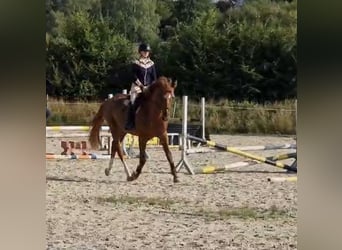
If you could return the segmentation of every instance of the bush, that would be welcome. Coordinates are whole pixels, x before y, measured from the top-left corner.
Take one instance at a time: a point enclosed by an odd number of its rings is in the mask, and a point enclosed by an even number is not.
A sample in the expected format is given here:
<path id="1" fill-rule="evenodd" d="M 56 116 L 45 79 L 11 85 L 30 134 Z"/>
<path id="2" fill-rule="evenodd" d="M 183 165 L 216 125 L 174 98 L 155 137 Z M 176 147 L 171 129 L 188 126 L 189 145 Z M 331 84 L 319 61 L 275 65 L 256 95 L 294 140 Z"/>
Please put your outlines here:
<path id="1" fill-rule="evenodd" d="M 120 77 L 118 73 L 127 71 L 127 66 L 132 59 L 133 55 L 133 44 L 110 28 L 109 23 L 105 20 L 99 20 L 91 18 L 86 12 L 79 11 L 60 20 L 59 27 L 60 31 L 57 37 L 51 38 L 47 50 L 47 55 L 48 65 L 46 74 L 48 80 L 54 84 L 56 91 L 55 96 L 71 100 L 87 100 L 106 96 L 109 92 L 114 90 L 121 91 L 123 85 L 129 82 L 127 74 Z"/>

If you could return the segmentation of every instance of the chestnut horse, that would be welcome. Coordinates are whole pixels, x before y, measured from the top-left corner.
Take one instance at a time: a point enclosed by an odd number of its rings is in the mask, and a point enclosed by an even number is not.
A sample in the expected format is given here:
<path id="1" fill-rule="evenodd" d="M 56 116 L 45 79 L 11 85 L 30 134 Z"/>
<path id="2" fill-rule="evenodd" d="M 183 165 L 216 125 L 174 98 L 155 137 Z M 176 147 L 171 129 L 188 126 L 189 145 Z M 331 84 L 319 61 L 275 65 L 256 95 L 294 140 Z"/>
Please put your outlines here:
<path id="1" fill-rule="evenodd" d="M 134 129 L 127 131 L 125 128 L 128 112 L 128 108 L 130 104 L 129 95 L 122 94 L 118 94 L 102 103 L 97 113 L 93 119 L 89 137 L 89 141 L 92 148 L 98 148 L 100 144 L 99 132 L 102 125 L 105 120 L 109 126 L 113 138 L 110 158 L 109 167 L 105 169 L 105 174 L 108 176 L 112 168 L 116 151 L 120 159 L 124 166 L 128 181 L 132 181 L 138 178 L 146 161 L 146 145 L 149 140 L 154 137 L 158 137 L 165 153 L 167 159 L 170 165 L 174 183 L 179 181 L 178 179 L 172 155 L 168 145 L 167 127 L 168 123 L 164 116 L 170 107 L 172 98 L 174 95 L 174 90 L 177 86 L 177 82 L 163 76 L 158 78 L 155 82 L 143 91 L 137 99 L 140 104 L 137 110 Z M 136 170 L 131 174 L 123 158 L 123 154 L 121 144 L 127 132 L 128 133 L 138 136 L 139 140 L 140 159 Z"/>

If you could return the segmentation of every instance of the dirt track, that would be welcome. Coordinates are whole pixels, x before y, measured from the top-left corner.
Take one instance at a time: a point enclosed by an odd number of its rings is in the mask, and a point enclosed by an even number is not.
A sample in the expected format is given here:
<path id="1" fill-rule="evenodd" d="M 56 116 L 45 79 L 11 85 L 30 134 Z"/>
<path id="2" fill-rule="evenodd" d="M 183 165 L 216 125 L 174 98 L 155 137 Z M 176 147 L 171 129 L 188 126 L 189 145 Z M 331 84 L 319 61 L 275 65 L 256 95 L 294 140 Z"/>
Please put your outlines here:
<path id="1" fill-rule="evenodd" d="M 228 173 L 200 175 L 190 176 L 183 168 L 179 174 L 180 183 L 173 184 L 168 163 L 161 149 L 147 149 L 151 158 L 147 162 L 139 179 L 133 182 L 127 182 L 122 164 L 117 159 L 109 177 L 104 175 L 104 170 L 108 165 L 109 160 L 46 160 L 46 197 L 47 249 L 297 249 L 297 182 L 269 183 L 266 177 L 289 176 L 283 170 L 266 164 L 261 164 L 238 168 Z M 241 136 L 212 136 L 214 141 L 232 146 L 238 146 L 295 143 L 294 139 L 289 137 Z M 245 159 L 226 152 L 190 154 L 189 159 L 195 168 L 207 165 L 216 165 L 220 166 Z M 47 152 L 59 153 L 62 151 L 59 144 L 60 139 L 46 139 Z M 293 152 L 294 150 L 257 151 L 259 155 L 269 156 L 284 153 Z M 139 159 L 127 159 L 130 169 L 135 169 Z M 172 150 L 175 163 L 180 160 L 180 151 Z"/>

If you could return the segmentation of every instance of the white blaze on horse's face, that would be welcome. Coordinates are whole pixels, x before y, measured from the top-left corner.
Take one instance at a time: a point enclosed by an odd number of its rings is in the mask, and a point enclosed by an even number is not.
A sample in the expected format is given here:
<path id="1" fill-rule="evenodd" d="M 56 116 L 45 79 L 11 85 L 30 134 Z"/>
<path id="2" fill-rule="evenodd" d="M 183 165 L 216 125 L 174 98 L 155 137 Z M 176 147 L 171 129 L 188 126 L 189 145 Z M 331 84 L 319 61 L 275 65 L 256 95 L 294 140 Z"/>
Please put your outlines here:
<path id="1" fill-rule="evenodd" d="M 163 97 L 164 97 L 166 108 L 169 108 L 171 104 L 172 100 L 173 96 L 174 98 L 174 93 L 173 88 L 172 90 L 168 90 L 164 95 Z"/>
<path id="2" fill-rule="evenodd" d="M 166 91 L 166 95 L 165 93 L 164 98 L 168 99 L 168 100 L 175 97 L 174 93 L 174 89 L 170 89 L 167 93 Z"/>
<path id="3" fill-rule="evenodd" d="M 173 97 L 172 93 L 169 93 L 169 92 L 165 94 L 164 97 L 164 98 L 168 100 L 172 98 Z"/>

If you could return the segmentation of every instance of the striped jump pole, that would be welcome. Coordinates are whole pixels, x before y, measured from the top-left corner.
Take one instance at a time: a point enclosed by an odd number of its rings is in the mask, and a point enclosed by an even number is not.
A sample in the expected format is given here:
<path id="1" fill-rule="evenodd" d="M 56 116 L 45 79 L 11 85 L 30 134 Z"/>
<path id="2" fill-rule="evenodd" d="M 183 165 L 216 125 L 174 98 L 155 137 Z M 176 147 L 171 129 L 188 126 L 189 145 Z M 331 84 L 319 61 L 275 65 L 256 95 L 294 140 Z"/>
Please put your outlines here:
<path id="1" fill-rule="evenodd" d="M 295 144 L 283 144 L 279 145 L 271 145 L 253 146 L 247 146 L 235 147 L 236 149 L 244 151 L 250 151 L 267 150 L 271 150 L 288 149 L 297 149 L 297 145 Z"/>
<path id="2" fill-rule="evenodd" d="M 279 145 L 268 145 L 252 146 L 248 146 L 234 147 L 235 149 L 245 151 L 252 151 L 267 150 L 271 150 L 290 149 L 295 149 L 297 148 L 296 144 L 283 144 Z M 215 152 L 215 149 L 207 148 L 189 148 L 191 149 L 187 149 L 187 154 L 196 153 L 202 153 Z M 288 157 L 286 156 L 291 154 L 285 154 L 280 157 L 283 159 L 294 158 L 296 158 L 292 156 L 288 156 Z"/>
<path id="3" fill-rule="evenodd" d="M 46 154 L 46 160 L 53 160 L 57 159 L 66 160 L 78 160 L 89 159 L 93 160 L 100 159 L 110 159 L 111 156 L 109 155 L 97 155 L 93 154 L 85 155 L 75 155 L 77 154 L 71 155 L 60 155 L 50 154 Z"/>
<path id="4" fill-rule="evenodd" d="M 219 149 L 235 154 L 265 163 L 280 168 L 288 170 L 288 171 L 297 172 L 297 168 L 295 168 L 286 164 L 277 161 L 273 161 L 265 157 L 260 156 L 241 151 L 235 148 L 220 144 L 218 144 L 215 142 L 196 137 L 191 135 L 187 135 L 187 138 L 192 140 L 206 144 L 209 146 L 212 146 Z"/>
<path id="5" fill-rule="evenodd" d="M 242 162 L 237 162 L 229 164 L 226 165 L 222 167 L 212 166 L 206 166 L 198 170 L 196 170 L 196 174 L 212 174 L 220 172 L 228 172 L 232 169 L 234 168 L 250 166 L 254 165 L 258 163 L 257 161 L 240 161 Z"/>
<path id="6" fill-rule="evenodd" d="M 212 166 L 206 166 L 196 171 L 197 174 L 209 174 L 221 172 L 227 172 L 234 168 L 250 166 L 257 164 L 260 161 L 253 160 L 251 161 L 245 161 L 237 162 L 226 165 L 222 167 Z M 274 161 L 278 160 L 282 160 L 292 158 L 297 158 L 297 153 L 291 153 L 287 154 L 283 154 L 275 156 L 267 157 L 265 158 Z M 291 166 L 292 168 L 296 165 L 292 164 Z M 282 178 L 284 177 L 280 177 L 278 178 Z M 278 179 L 274 180 L 277 181 L 277 180 Z"/>
<path id="7" fill-rule="evenodd" d="M 273 161 L 288 159 L 293 158 L 297 159 L 297 153 L 296 152 L 292 153 L 284 154 L 268 157 L 265 158 Z"/>

